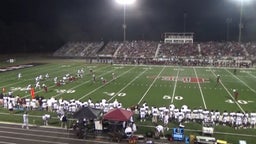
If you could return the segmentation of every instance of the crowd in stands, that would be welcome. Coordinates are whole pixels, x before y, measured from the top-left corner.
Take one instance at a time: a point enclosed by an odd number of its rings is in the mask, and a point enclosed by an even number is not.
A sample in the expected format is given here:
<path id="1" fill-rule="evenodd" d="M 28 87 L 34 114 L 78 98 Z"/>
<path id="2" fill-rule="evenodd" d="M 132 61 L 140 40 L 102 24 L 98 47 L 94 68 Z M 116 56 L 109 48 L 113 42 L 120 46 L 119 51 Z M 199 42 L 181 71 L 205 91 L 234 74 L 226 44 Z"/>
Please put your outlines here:
<path id="1" fill-rule="evenodd" d="M 199 54 L 199 52 L 196 44 L 189 43 L 181 44 L 162 43 L 160 48 L 159 51 L 158 57 L 165 58 L 176 57 L 178 56 L 183 57 L 198 56 Z"/>
<path id="2" fill-rule="evenodd" d="M 99 56 L 107 57 L 111 57 L 115 55 L 115 53 L 121 44 L 119 43 L 121 42 L 114 41 L 110 41 L 112 42 L 108 42 L 105 46 L 103 50 L 98 53 Z"/>
<path id="3" fill-rule="evenodd" d="M 242 45 L 246 48 L 246 49 L 248 56 L 255 59 L 256 53 L 256 42 L 248 42 Z"/>
<path id="4" fill-rule="evenodd" d="M 157 49 L 158 43 L 153 41 L 132 41 L 130 42 L 126 42 L 122 43 L 122 45 L 118 51 L 116 57 L 136 58 L 153 58 L 155 57 L 155 53 Z"/>
<path id="5" fill-rule="evenodd" d="M 218 58 L 225 57 L 234 57 L 245 56 L 245 52 L 246 50 L 243 46 L 243 45 L 237 42 L 204 42 L 206 43 L 201 43 L 200 46 L 202 56 L 214 57 Z"/>
<path id="6" fill-rule="evenodd" d="M 99 50 L 105 44 L 102 42 L 69 42 L 63 46 L 54 53 L 54 56 L 58 56 L 75 57 L 92 57 L 92 56 L 96 57 L 96 54 Z"/>
<path id="7" fill-rule="evenodd" d="M 252 61 L 256 59 L 256 43 L 254 42 L 241 43 L 235 42 L 214 42 L 212 41 L 208 42 L 176 44 L 167 43 L 152 41 L 144 41 L 141 40 L 137 41 L 128 41 L 124 42 L 112 41 L 104 44 L 103 42 L 70 42 L 66 44 L 54 53 L 54 56 L 61 56 L 91 58 L 100 59 L 109 58 L 113 59 L 114 63 L 118 63 L 157 64 L 171 64 L 194 65 L 214 65 L 217 60 L 234 60 L 235 58 L 239 58 L 239 60 L 252 60 Z M 233 64 L 227 64 L 230 65 L 235 65 L 233 61 Z M 217 62 L 219 66 L 221 62 Z"/>

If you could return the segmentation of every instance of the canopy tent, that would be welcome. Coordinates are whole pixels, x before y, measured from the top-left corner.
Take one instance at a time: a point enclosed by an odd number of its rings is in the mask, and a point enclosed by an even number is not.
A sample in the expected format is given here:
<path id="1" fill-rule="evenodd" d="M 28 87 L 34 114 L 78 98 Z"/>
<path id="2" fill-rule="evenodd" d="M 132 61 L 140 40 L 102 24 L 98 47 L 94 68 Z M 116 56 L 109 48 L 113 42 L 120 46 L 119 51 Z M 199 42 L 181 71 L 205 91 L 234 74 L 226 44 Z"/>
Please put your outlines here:
<path id="1" fill-rule="evenodd" d="M 113 109 L 108 112 L 105 114 L 104 113 L 103 119 L 115 121 L 126 121 L 130 120 L 130 119 L 133 114 L 133 112 L 123 109 L 119 108 L 115 108 L 117 109 Z"/>
<path id="2" fill-rule="evenodd" d="M 89 107 L 84 107 L 78 110 L 78 111 L 73 114 L 73 118 L 80 119 L 85 119 L 83 118 L 90 119 L 97 119 L 100 115 L 102 112 L 102 110 L 97 109 Z"/>

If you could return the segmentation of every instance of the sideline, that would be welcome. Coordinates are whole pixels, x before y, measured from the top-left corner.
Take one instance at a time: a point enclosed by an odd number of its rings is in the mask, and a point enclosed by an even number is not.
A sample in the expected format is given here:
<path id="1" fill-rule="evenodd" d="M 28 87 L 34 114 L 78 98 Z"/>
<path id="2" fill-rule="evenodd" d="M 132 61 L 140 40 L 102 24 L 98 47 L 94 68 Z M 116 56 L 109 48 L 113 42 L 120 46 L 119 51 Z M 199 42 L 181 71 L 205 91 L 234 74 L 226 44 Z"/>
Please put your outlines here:
<path id="1" fill-rule="evenodd" d="M 248 137 L 252 137 L 256 138 L 256 135 L 255 134 L 251 134 L 235 133 L 223 132 L 215 131 L 214 134 L 229 135 L 235 136 L 239 136 L 244 137 L 242 136 Z M 18 125 L 18 126 L 22 125 L 22 123 L 18 123 L 10 122 L 0 121 L 0 124 L 14 125 Z M 66 130 L 64 129 L 59 127 L 51 126 L 39 126 L 43 128 L 59 129 Z M 184 128 L 185 131 L 194 132 L 201 132 L 201 130 L 189 129 Z M 153 128 L 156 126 L 142 125 L 138 125 L 136 126 L 149 128 Z M 171 127 L 169 131 L 173 129 Z M 33 126 L 35 125 L 30 125 Z"/>

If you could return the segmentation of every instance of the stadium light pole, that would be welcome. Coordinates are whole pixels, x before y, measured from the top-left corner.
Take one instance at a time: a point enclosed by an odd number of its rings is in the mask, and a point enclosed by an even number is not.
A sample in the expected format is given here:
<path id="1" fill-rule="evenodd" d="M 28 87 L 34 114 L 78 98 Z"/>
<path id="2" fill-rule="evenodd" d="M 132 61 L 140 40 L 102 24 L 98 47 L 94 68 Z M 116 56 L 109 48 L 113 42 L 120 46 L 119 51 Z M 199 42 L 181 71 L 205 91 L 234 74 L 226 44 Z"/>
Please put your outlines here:
<path id="1" fill-rule="evenodd" d="M 122 5 L 123 5 L 123 26 L 122 24 L 123 30 L 123 41 L 126 41 L 126 27 L 127 29 L 126 20 L 126 6 L 131 4 L 135 3 L 136 0 L 116 0 L 116 2 Z"/>
<path id="2" fill-rule="evenodd" d="M 240 11 L 239 24 L 239 34 L 238 41 L 240 44 L 241 41 L 242 33 L 243 23 L 242 25 L 243 21 L 242 23 L 243 14 L 243 10 L 244 0 L 240 0 Z"/>

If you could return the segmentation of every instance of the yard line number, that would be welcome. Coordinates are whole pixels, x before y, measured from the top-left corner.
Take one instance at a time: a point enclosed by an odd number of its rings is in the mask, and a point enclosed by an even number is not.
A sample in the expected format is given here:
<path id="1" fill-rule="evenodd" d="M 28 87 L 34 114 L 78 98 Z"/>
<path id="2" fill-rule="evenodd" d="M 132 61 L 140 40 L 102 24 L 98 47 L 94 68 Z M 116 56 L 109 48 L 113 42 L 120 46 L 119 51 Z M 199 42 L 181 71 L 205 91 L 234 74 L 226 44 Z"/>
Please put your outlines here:
<path id="1" fill-rule="evenodd" d="M 58 93 L 75 93 L 75 90 L 69 89 L 68 90 L 64 89 L 56 89 L 54 90 Z"/>
<path id="2" fill-rule="evenodd" d="M 183 97 L 181 96 L 175 96 L 174 98 L 177 100 L 183 100 Z M 171 96 L 167 95 L 165 95 L 164 94 L 163 99 L 171 99 Z"/>
<path id="3" fill-rule="evenodd" d="M 240 100 L 236 101 L 240 104 L 246 105 L 247 104 L 253 102 L 253 101 Z M 231 99 L 227 99 L 229 100 L 224 101 L 231 104 L 235 103 L 235 101 Z"/>
<path id="4" fill-rule="evenodd" d="M 122 97 L 126 96 L 126 93 L 122 93 L 108 92 L 104 92 L 104 94 L 105 94 L 112 97 L 116 95 L 117 96 Z"/>

